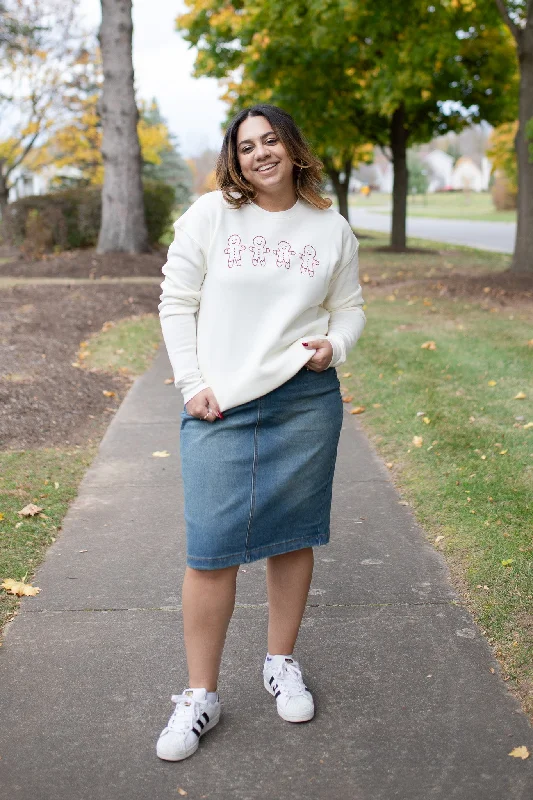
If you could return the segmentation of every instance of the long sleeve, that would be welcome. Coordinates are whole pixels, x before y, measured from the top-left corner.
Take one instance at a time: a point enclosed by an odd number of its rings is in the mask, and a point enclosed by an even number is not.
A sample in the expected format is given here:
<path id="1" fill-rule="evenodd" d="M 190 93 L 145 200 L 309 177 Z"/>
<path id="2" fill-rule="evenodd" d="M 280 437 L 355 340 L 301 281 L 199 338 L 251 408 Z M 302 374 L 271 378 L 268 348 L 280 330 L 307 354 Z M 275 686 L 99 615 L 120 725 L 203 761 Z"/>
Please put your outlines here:
<path id="1" fill-rule="evenodd" d="M 200 391 L 208 386 L 203 377 L 198 365 L 196 344 L 197 336 L 196 314 L 199 308 L 201 289 L 206 270 L 205 257 L 201 246 L 175 222 L 175 237 L 169 249 L 167 261 L 161 270 L 165 277 L 161 285 L 162 292 L 158 309 L 163 336 L 173 371 L 175 385 L 182 391 L 184 404 Z"/>
<path id="2" fill-rule="evenodd" d="M 348 351 L 353 347 L 361 335 L 366 323 L 366 318 L 362 307 L 364 302 L 359 281 L 358 254 L 359 244 L 356 239 L 355 248 L 348 261 L 334 273 L 323 305 L 330 313 L 328 332 L 326 338 L 331 342 L 333 350 L 332 360 L 329 366 L 336 367 L 343 363 L 346 359 Z"/>

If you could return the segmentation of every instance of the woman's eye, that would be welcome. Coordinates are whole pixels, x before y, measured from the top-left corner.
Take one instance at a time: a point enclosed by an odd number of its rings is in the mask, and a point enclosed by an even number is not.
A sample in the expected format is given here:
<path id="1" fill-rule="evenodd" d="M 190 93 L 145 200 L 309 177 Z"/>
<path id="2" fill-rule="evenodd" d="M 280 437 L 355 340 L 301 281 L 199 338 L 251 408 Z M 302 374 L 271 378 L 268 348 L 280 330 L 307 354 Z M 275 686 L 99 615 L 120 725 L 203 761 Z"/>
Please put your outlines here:
<path id="1" fill-rule="evenodd" d="M 273 145 L 274 144 L 278 141 L 277 140 L 276 138 L 272 138 L 268 140 L 267 139 L 267 144 Z"/>

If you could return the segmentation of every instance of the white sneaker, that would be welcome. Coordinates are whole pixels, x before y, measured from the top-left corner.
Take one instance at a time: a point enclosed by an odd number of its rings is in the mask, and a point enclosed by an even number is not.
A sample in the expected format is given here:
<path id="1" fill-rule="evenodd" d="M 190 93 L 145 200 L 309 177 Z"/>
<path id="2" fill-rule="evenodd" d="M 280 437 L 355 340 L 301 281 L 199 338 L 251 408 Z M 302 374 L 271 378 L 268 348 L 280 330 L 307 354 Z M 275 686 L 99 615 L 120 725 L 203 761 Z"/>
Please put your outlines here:
<path id="1" fill-rule="evenodd" d="M 220 716 L 220 703 L 217 694 L 217 701 L 213 703 L 208 702 L 206 689 L 187 689 L 180 695 L 172 695 L 171 699 L 175 704 L 175 708 L 166 727 L 162 731 L 158 740 L 156 751 L 159 758 L 170 761 L 178 761 L 187 758 L 197 750 L 201 736 L 218 723 Z"/>
<path id="2" fill-rule="evenodd" d="M 314 715 L 314 704 L 312 695 L 304 683 L 299 665 L 294 659 L 282 656 L 273 656 L 271 661 L 265 661 L 263 673 L 265 689 L 276 698 L 278 714 L 285 720 L 291 722 L 303 722 L 311 720 Z"/>

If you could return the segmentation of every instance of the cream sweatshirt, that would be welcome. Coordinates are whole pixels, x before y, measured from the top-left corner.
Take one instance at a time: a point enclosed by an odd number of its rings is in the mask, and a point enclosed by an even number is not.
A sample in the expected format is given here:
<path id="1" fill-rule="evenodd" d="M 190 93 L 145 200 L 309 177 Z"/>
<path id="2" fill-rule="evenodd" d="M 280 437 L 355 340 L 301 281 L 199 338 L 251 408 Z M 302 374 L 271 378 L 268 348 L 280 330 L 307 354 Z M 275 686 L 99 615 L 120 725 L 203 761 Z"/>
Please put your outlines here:
<path id="1" fill-rule="evenodd" d="M 230 209 L 219 190 L 202 195 L 174 224 L 175 236 L 163 269 L 159 310 L 162 332 L 174 374 L 175 386 L 181 389 L 185 403 L 208 385 L 214 393 L 222 411 L 255 399 L 277 388 L 296 374 L 316 351 L 302 346 L 306 340 L 327 338 L 334 348 L 330 366 L 339 366 L 362 333 L 365 323 L 362 294 L 358 276 L 358 242 L 346 220 L 333 209 L 320 210 L 300 199 L 288 211 L 270 212 L 251 202 L 238 209 Z"/>

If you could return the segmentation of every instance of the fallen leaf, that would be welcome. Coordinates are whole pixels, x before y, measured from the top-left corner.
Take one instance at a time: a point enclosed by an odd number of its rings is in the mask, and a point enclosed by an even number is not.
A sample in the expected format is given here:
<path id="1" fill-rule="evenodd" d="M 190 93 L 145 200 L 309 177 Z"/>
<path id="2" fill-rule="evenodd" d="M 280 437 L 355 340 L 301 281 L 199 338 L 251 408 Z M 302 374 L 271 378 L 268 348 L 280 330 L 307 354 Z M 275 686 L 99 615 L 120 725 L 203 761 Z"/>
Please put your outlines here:
<path id="1" fill-rule="evenodd" d="M 423 420 L 424 423 L 429 425 L 431 421 L 429 417 L 425 416 L 424 415 Z"/>
<path id="2" fill-rule="evenodd" d="M 344 378 L 349 378 L 353 375 L 352 374 L 351 372 L 346 372 L 342 374 L 343 379 Z"/>
<path id="3" fill-rule="evenodd" d="M 188 794 L 188 792 L 182 788 L 178 786 L 177 790 L 178 794 L 182 796 L 187 796 Z"/>
<path id="4" fill-rule="evenodd" d="M 343 401 L 344 403 L 348 403 L 352 401 L 353 399 L 353 395 L 347 395 L 343 397 Z"/>
<path id="5" fill-rule="evenodd" d="M 386 462 L 386 467 L 390 469 L 393 467 L 393 462 Z"/>
<path id="6" fill-rule="evenodd" d="M 518 400 L 526 399 L 526 394 L 522 391 L 515 395 L 516 396 L 512 399 L 520 399 Z"/>
<path id="7" fill-rule="evenodd" d="M 423 437 L 419 436 L 414 436 L 412 442 L 412 444 L 416 447 L 422 447 L 423 443 Z"/>
<path id="8" fill-rule="evenodd" d="M 433 351 L 437 349 L 435 341 L 430 340 L 425 342 L 421 345 L 421 349 L 425 349 Z"/>
<path id="9" fill-rule="evenodd" d="M 164 380 L 164 384 L 166 385 L 170 385 L 174 383 L 174 380 L 172 378 L 168 378 Z"/>
<path id="10" fill-rule="evenodd" d="M 533 347 L 533 339 L 529 339 L 531 340 L 528 340 L 527 344 L 529 347 Z"/>
<path id="11" fill-rule="evenodd" d="M 523 426 L 523 429 L 527 430 L 528 429 L 533 428 L 533 421 L 531 422 L 529 422 Z"/>
<path id="12" fill-rule="evenodd" d="M 373 403 L 373 408 L 381 408 L 382 406 L 382 404 L 380 403 Z M 532 424 L 533 426 L 533 423 Z"/>
<path id="13" fill-rule="evenodd" d="M 105 397 L 115 397 L 116 395 L 115 391 L 103 390 L 103 392 L 102 392 Z"/>
<path id="14" fill-rule="evenodd" d="M 168 451 L 164 450 L 162 451 L 154 451 L 152 454 L 153 457 L 164 458 L 169 457 L 170 453 Z"/>
<path id="15" fill-rule="evenodd" d="M 488 382 L 488 386 L 493 386 L 497 385 L 497 381 L 493 380 L 489 380 Z"/>
<path id="16" fill-rule="evenodd" d="M 26 583 L 12 579 L 5 579 L 0 586 L 13 595 L 24 596 L 34 596 L 38 594 L 40 590 L 38 587 L 34 587 Z"/>
<path id="17" fill-rule="evenodd" d="M 110 329 L 111 328 L 115 327 L 115 323 L 112 321 L 108 321 L 103 323 L 101 330 L 104 332 Z"/>
<path id="18" fill-rule="evenodd" d="M 400 505 L 404 506 L 408 506 L 409 504 L 408 502 L 404 500 L 400 500 L 399 503 Z"/>
<path id="19" fill-rule="evenodd" d="M 54 488 L 57 489 L 58 489 L 60 485 L 57 481 L 55 482 L 54 483 Z"/>
<path id="20" fill-rule="evenodd" d="M 509 451 L 506 449 L 499 451 L 500 456 L 501 455 L 503 455 L 507 453 Z"/>
<path id="21" fill-rule="evenodd" d="M 436 537 L 434 541 L 436 542 L 434 543 L 439 543 L 441 541 L 445 538 L 444 535 L 440 535 Z"/>
<path id="22" fill-rule="evenodd" d="M 481 454 L 481 459 L 484 460 L 486 460 L 487 456 L 483 454 L 482 456 Z"/>
<path id="23" fill-rule="evenodd" d="M 527 759 L 530 754 L 526 746 L 519 746 L 521 747 L 516 747 L 511 751 L 507 754 L 510 756 L 523 759 Z"/>
<path id="24" fill-rule="evenodd" d="M 31 503 L 27 505 L 21 510 L 17 511 L 18 515 L 25 516 L 34 516 L 44 510 L 43 508 Z"/>
<path id="25" fill-rule="evenodd" d="M 507 567 L 507 566 L 511 566 L 514 562 L 514 559 L 505 559 L 501 560 L 501 565 Z"/>
<path id="26" fill-rule="evenodd" d="M 365 411 L 365 407 L 363 406 L 358 406 L 353 408 L 352 408 L 349 413 L 352 414 L 360 414 L 364 412 Z"/>
<path id="27" fill-rule="evenodd" d="M 115 350 L 115 354 L 121 355 L 126 351 L 122 348 Z"/>
<path id="28" fill-rule="evenodd" d="M 0 521 L 4 519 L 4 514 L 2 513 L 0 513 Z"/>

